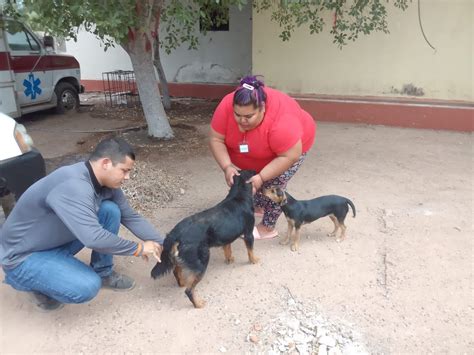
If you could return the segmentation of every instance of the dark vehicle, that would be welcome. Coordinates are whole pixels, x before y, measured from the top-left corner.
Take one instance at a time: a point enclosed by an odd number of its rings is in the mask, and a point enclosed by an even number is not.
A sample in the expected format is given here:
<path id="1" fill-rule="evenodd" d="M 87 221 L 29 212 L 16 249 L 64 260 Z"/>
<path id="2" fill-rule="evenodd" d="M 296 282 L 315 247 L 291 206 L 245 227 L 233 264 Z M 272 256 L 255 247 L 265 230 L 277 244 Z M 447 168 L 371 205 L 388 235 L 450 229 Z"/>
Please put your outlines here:
<path id="1" fill-rule="evenodd" d="M 24 126 L 18 123 L 12 118 L 4 114 L 0 113 L 0 201 L 6 218 L 14 204 L 28 187 L 38 180 L 45 176 L 45 163 L 41 154 L 33 145 L 32 138 L 28 135 Z"/>

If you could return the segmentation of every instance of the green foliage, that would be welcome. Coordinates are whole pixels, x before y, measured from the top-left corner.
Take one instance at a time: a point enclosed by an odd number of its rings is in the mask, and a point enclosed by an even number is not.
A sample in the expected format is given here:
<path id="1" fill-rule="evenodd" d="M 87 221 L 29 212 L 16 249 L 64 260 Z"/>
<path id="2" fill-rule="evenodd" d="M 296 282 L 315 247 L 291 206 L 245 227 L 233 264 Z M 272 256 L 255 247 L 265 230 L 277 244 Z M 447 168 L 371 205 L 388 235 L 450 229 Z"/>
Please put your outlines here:
<path id="1" fill-rule="evenodd" d="M 198 31 L 201 23 L 201 31 L 204 36 L 213 25 L 218 26 L 222 24 L 226 24 L 228 20 L 226 13 L 230 6 L 236 6 L 240 9 L 247 4 L 247 0 L 196 0 L 192 1 L 168 0 L 164 3 L 161 15 L 161 20 L 163 24 L 165 36 L 161 40 L 160 44 L 168 54 L 179 46 L 184 43 L 188 43 L 188 49 L 196 49 L 199 42 Z"/>
<path id="2" fill-rule="evenodd" d="M 162 28 L 163 38 L 158 38 L 161 46 L 168 54 L 182 44 L 187 44 L 189 49 L 196 49 L 199 42 L 199 22 L 203 36 L 214 25 L 219 25 L 228 22 L 226 14 L 230 6 L 236 6 L 241 9 L 248 1 L 242 0 L 147 0 L 23 0 L 19 6 L 15 1 L 3 0 L 9 12 L 27 17 L 28 22 L 54 35 L 76 39 L 80 25 L 104 41 L 106 48 L 115 42 L 124 43 L 130 39 L 129 28 L 140 28 L 147 33 L 155 32 L 155 28 L 150 28 L 150 23 L 140 23 L 140 18 L 137 14 L 137 9 L 158 17 Z M 284 41 L 288 41 L 296 29 L 306 27 L 311 34 L 318 34 L 328 25 L 334 41 L 340 48 L 350 41 L 354 41 L 361 35 L 367 35 L 375 31 L 388 33 L 387 14 L 386 6 L 391 3 L 397 8 L 405 10 L 411 0 L 260 0 L 252 0 L 252 5 L 257 12 L 270 11 L 272 21 L 276 22 L 281 28 L 280 38 Z M 328 18 L 331 24 L 325 24 Z"/>
<path id="3" fill-rule="evenodd" d="M 328 19 L 328 14 L 332 14 L 333 18 L 332 26 L 330 32 L 334 37 L 333 42 L 340 47 L 347 44 L 348 41 L 355 41 L 362 34 L 367 35 L 375 31 L 380 31 L 388 34 L 387 14 L 386 5 L 391 2 L 388 0 L 356 0 L 352 1 L 340 0 L 282 0 L 278 1 L 266 0 L 254 0 L 253 5 L 257 12 L 271 11 L 271 20 L 278 23 L 282 30 L 279 36 L 283 41 L 288 41 L 295 29 L 307 25 L 311 34 L 320 33 L 326 25 L 324 18 Z M 392 2 L 395 7 L 405 10 L 408 6 L 409 0 L 394 0 Z"/>
<path id="4" fill-rule="evenodd" d="M 128 27 L 135 27 L 137 23 L 137 18 L 135 8 L 136 4 L 136 0 L 24 0 L 18 4 L 14 2 L 8 1 L 7 8 L 8 13 L 23 17 L 26 21 L 35 28 L 43 30 L 49 34 L 66 38 L 77 40 L 77 34 L 82 25 L 85 30 L 94 34 L 104 42 L 106 48 L 113 45 L 114 41 L 120 43 L 127 41 Z"/>

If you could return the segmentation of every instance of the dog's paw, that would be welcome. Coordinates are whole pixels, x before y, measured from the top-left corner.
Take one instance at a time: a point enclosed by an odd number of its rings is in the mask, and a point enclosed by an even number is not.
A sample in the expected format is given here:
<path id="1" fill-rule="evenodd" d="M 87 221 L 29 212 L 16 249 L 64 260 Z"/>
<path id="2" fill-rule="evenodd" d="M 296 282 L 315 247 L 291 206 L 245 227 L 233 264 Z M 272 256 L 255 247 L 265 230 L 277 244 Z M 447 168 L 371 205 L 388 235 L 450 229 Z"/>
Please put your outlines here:
<path id="1" fill-rule="evenodd" d="M 258 263 L 260 259 L 258 257 L 254 257 L 248 260 L 251 262 L 249 263 L 256 264 Z"/>
<path id="2" fill-rule="evenodd" d="M 185 287 L 186 286 L 185 282 L 181 281 L 182 280 L 177 280 L 177 283 L 179 287 Z"/>
<path id="3" fill-rule="evenodd" d="M 193 304 L 195 308 L 200 309 L 200 308 L 204 308 L 206 304 L 207 303 L 203 300 L 195 300 Z"/>
<path id="4" fill-rule="evenodd" d="M 287 245 L 289 243 L 289 239 L 285 239 L 287 240 L 283 240 L 278 243 L 281 245 Z"/>
<path id="5" fill-rule="evenodd" d="M 336 238 L 336 242 L 340 243 L 340 242 L 344 241 L 344 238 Z"/>
<path id="6" fill-rule="evenodd" d="M 227 258 L 225 259 L 225 263 L 229 265 L 230 264 L 234 262 L 235 258 L 233 256 L 229 258 Z"/>
<path id="7" fill-rule="evenodd" d="M 292 244 L 291 246 L 291 250 L 294 252 L 298 251 L 298 245 L 296 244 Z"/>
<path id="8" fill-rule="evenodd" d="M 334 237 L 335 235 L 335 233 L 328 233 L 327 236 L 330 237 Z"/>

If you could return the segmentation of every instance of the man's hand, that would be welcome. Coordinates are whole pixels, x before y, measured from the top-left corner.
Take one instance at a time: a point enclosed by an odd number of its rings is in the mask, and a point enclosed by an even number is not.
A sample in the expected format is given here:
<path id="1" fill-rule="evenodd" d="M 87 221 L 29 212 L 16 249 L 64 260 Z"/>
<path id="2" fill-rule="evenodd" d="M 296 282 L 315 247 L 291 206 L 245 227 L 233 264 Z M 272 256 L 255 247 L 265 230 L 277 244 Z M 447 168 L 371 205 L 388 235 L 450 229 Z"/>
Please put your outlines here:
<path id="1" fill-rule="evenodd" d="M 149 256 L 153 256 L 158 262 L 161 262 L 161 254 L 163 249 L 161 245 L 158 243 L 154 241 L 146 241 L 143 243 L 143 247 L 142 258 L 147 261 L 149 260 Z"/>

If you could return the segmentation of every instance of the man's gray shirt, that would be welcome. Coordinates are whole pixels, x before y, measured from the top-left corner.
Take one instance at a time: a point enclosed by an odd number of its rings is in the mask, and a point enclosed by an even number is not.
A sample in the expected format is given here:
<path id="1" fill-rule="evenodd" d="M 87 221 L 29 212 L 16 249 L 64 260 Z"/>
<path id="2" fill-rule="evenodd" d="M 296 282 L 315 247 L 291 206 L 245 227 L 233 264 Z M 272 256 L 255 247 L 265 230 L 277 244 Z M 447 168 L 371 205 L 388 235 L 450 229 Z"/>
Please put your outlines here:
<path id="1" fill-rule="evenodd" d="M 117 204 L 121 212 L 121 223 L 140 239 L 157 241 L 162 244 L 163 238 L 150 223 L 132 209 L 128 203 L 121 189 L 112 189 L 104 187 L 100 187 L 88 163 L 81 162 L 76 164 L 60 168 L 34 184 L 22 195 L 0 231 L 0 262 L 4 268 L 14 268 L 33 252 L 55 248 L 77 239 L 86 247 L 101 253 L 120 255 L 132 255 L 137 249 L 137 243 L 122 238 L 106 230 L 99 224 L 97 214 L 102 201 L 109 200 Z"/>

